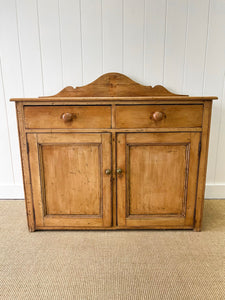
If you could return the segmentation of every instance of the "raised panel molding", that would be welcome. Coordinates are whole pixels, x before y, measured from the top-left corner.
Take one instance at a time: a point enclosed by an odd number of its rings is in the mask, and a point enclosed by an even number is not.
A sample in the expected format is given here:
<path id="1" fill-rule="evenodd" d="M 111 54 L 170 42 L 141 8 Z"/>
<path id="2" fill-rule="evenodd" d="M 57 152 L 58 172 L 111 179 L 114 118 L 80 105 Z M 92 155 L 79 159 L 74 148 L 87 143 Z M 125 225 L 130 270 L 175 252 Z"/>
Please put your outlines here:
<path id="1" fill-rule="evenodd" d="M 150 143 L 134 144 L 127 144 L 126 154 L 127 156 L 127 166 L 126 166 L 128 175 L 127 182 L 127 217 L 143 218 L 144 215 L 158 216 L 156 215 L 172 216 L 176 215 L 184 218 L 186 211 L 188 175 L 189 165 L 190 143 L 162 143 L 158 144 Z M 170 187 L 166 194 L 170 196 L 165 200 L 160 197 L 160 192 L 165 192 L 169 185 Z M 173 167 L 174 171 L 170 177 L 171 184 L 168 184 L 168 179 L 164 172 L 170 172 Z M 155 181 L 145 184 L 145 179 L 154 177 Z M 141 185 L 142 183 L 143 185 L 142 189 L 138 192 L 136 187 Z M 172 186 L 173 181 L 177 183 L 176 186 Z M 167 204 L 167 207 L 163 206 L 164 200 Z M 145 162 L 149 162 L 149 167 L 148 169 Z M 156 161 L 164 161 L 159 164 Z M 176 164 L 180 159 L 180 164 Z M 177 190 L 181 190 L 178 194 Z M 134 200 L 138 198 L 138 202 Z M 175 164 L 177 169 L 174 169 Z"/>

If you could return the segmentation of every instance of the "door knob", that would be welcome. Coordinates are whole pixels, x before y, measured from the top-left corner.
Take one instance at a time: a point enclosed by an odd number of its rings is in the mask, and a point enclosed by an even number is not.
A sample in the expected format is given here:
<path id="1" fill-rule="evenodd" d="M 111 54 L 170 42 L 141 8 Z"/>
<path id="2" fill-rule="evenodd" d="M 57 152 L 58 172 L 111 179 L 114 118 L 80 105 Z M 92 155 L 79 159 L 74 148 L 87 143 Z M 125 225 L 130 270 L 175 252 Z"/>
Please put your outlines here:
<path id="1" fill-rule="evenodd" d="M 162 112 L 157 111 L 153 113 L 152 118 L 153 120 L 157 121 L 161 121 L 165 116 Z"/>
<path id="2" fill-rule="evenodd" d="M 118 169 L 117 170 L 117 174 L 122 174 L 122 169 L 120 168 Z"/>
<path id="3" fill-rule="evenodd" d="M 71 122 L 73 120 L 74 116 L 72 113 L 70 113 L 66 112 L 68 113 L 63 113 L 62 118 L 64 122 Z"/>
<path id="4" fill-rule="evenodd" d="M 111 174 L 111 170 L 110 169 L 106 169 L 105 172 L 106 176 L 107 175 Z"/>

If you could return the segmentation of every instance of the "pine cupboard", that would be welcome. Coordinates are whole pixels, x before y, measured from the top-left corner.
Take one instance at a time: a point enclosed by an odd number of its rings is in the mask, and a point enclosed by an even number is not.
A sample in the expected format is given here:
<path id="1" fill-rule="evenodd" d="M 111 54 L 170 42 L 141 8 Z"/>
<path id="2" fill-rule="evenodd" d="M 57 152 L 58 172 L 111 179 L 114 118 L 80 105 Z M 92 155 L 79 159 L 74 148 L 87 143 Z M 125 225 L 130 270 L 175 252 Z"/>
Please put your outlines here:
<path id="1" fill-rule="evenodd" d="M 29 230 L 88 229 L 192 229 L 199 232 L 201 228 L 205 183 L 212 100 L 217 97 L 192 97 L 174 94 L 161 86 L 142 86 L 120 73 L 107 73 L 85 87 L 67 87 L 54 96 L 34 98 L 15 98 L 17 115 L 23 173 L 26 207 Z"/>

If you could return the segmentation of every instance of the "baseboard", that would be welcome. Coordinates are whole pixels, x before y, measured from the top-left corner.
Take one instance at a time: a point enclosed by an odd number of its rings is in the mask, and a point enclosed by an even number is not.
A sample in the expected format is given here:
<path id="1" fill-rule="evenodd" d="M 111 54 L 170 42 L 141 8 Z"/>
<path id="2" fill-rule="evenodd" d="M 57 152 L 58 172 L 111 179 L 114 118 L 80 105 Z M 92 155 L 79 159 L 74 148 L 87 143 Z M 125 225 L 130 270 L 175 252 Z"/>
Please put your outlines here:
<path id="1" fill-rule="evenodd" d="M 205 197 L 207 199 L 225 199 L 225 184 L 206 184 Z"/>
<path id="2" fill-rule="evenodd" d="M 23 186 L 19 185 L 0 185 L 0 199 L 24 199 L 24 193 Z"/>
<path id="3" fill-rule="evenodd" d="M 24 199 L 24 195 L 23 186 L 19 185 L 0 185 L 0 199 Z M 208 199 L 225 199 L 225 184 L 208 184 L 206 185 L 205 198 Z"/>

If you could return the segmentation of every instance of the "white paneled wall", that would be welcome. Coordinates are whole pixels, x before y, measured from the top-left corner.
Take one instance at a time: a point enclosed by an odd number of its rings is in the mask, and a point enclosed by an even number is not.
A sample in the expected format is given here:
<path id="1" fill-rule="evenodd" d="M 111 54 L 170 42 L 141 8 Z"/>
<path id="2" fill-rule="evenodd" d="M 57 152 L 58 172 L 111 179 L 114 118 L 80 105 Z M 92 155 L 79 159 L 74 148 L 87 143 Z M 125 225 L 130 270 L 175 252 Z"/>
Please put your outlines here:
<path id="1" fill-rule="evenodd" d="M 207 177 L 206 198 L 225 198 L 225 12 L 225 0 L 86 0 L 0 0 L 0 198 L 23 198 L 22 177 L 14 103 L 9 102 L 10 97 L 34 97 L 42 95 L 53 95 L 67 85 L 78 86 L 89 83 L 102 74 L 111 71 L 124 73 L 140 83 L 148 85 L 162 84 L 172 91 L 192 95 L 218 95 L 219 101 L 214 101 Z"/>

